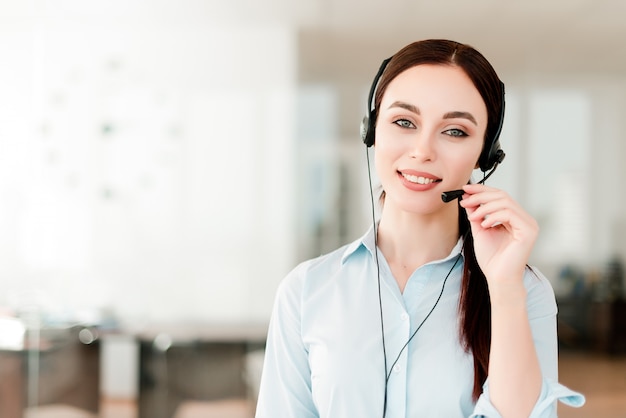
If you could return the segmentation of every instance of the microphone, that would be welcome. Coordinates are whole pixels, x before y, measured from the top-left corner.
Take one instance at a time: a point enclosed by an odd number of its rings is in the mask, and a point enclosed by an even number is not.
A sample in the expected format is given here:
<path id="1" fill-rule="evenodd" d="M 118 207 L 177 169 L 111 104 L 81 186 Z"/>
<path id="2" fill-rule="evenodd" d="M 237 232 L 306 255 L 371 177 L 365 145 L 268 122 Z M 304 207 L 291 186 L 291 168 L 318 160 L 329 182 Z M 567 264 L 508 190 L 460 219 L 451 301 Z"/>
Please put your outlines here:
<path id="1" fill-rule="evenodd" d="M 442 193 L 441 197 L 443 202 L 447 203 L 453 201 L 451 200 L 460 199 L 465 192 L 459 188 L 458 190 L 447 191 Z M 505 154 L 502 150 L 498 150 L 497 154 L 497 158 L 495 163 L 491 170 L 483 177 L 484 178 L 477 183 L 479 184 L 484 184 L 487 179 L 494 173 L 499 164 L 505 158 Z"/>
<path id="2" fill-rule="evenodd" d="M 446 203 L 451 202 L 451 201 L 456 199 L 460 199 L 465 192 L 461 189 L 457 190 L 455 190 L 443 192 L 441 196 L 442 200 Z"/>

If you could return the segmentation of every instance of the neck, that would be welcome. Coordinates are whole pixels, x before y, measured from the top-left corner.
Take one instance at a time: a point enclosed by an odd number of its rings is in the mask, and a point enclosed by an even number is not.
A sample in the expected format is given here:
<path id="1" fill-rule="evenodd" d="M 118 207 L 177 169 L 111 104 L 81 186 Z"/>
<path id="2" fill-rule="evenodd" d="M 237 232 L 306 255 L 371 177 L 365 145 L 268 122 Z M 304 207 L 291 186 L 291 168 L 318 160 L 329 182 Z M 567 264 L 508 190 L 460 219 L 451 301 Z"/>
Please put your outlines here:
<path id="1" fill-rule="evenodd" d="M 395 209 L 392 205 L 384 205 L 378 229 L 378 245 L 387 260 L 391 264 L 404 266 L 411 271 L 430 261 L 445 258 L 456 244 L 459 236 L 458 219 L 458 206 L 451 204 L 448 208 L 433 214 L 426 215 L 410 213 Z"/>

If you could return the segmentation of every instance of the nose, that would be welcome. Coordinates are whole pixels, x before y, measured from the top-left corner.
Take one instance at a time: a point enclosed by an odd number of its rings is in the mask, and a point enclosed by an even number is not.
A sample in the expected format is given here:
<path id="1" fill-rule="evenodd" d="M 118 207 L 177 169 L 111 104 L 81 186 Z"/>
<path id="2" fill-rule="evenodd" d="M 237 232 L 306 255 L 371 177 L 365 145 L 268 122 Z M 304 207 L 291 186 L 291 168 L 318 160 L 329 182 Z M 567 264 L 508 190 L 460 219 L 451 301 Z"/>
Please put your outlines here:
<path id="1" fill-rule="evenodd" d="M 436 153 L 434 143 L 435 145 L 435 134 L 433 133 L 422 130 L 417 132 L 412 142 L 410 152 L 410 157 L 416 159 L 420 161 L 432 161 L 435 157 Z"/>

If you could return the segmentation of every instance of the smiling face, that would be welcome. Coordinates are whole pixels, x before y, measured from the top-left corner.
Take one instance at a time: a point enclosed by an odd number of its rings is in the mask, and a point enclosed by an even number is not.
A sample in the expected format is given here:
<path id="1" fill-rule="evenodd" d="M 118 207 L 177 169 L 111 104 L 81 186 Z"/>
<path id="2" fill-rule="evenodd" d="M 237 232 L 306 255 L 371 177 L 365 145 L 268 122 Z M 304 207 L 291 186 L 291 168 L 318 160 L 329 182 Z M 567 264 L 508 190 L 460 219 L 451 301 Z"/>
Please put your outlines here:
<path id="1" fill-rule="evenodd" d="M 463 70 L 457 66 L 424 64 L 412 67 L 402 72 L 388 84 L 379 107 L 376 126 L 375 161 L 378 176 L 386 193 L 385 206 L 393 205 L 402 210 L 415 213 L 426 213 L 435 211 L 445 206 L 440 197 L 442 192 L 460 188 L 467 183 L 477 163 L 483 144 L 487 121 L 487 108 L 479 92 Z"/>

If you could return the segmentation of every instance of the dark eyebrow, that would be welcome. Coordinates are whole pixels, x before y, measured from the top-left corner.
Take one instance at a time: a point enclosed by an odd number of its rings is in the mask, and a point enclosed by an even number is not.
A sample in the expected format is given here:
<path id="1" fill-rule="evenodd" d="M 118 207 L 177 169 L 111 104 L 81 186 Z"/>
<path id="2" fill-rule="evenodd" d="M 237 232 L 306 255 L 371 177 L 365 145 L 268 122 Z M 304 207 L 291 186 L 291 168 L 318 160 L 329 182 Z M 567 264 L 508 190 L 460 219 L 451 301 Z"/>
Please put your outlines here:
<path id="1" fill-rule="evenodd" d="M 444 114 L 443 118 L 446 119 L 462 118 L 466 119 L 470 121 L 475 125 L 477 125 L 476 119 L 475 119 L 471 113 L 462 111 L 452 111 L 454 112 L 449 112 L 445 114 Z"/>
<path id="2" fill-rule="evenodd" d="M 398 101 L 396 101 L 390 105 L 389 108 L 398 107 L 405 109 L 414 113 L 420 115 L 420 110 L 416 107 L 413 105 L 404 102 Z"/>
<path id="3" fill-rule="evenodd" d="M 466 119 L 470 121 L 475 125 L 477 125 L 477 121 L 471 113 L 463 111 L 452 111 L 444 114 L 443 119 L 449 119 L 462 118 Z M 390 108 L 397 107 L 402 108 L 409 111 L 419 115 L 421 114 L 419 108 L 411 104 L 405 102 L 399 101 L 395 101 L 388 107 Z"/>

